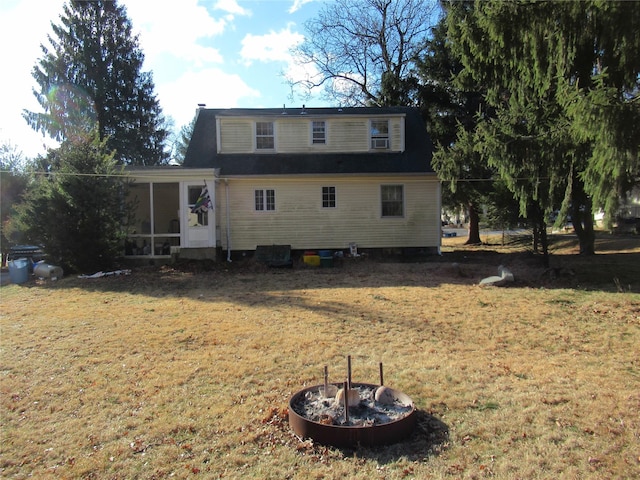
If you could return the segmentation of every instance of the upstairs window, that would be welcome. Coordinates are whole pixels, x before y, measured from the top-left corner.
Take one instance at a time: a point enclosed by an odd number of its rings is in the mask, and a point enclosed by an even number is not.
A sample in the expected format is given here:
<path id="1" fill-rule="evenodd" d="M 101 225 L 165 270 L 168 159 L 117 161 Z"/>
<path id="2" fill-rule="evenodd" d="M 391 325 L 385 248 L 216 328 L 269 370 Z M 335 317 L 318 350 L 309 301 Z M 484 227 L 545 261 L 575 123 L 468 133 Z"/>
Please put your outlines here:
<path id="1" fill-rule="evenodd" d="M 382 217 L 402 217 L 404 213 L 403 185 L 381 185 L 381 209 Z"/>
<path id="2" fill-rule="evenodd" d="M 272 150 L 275 148 L 274 135 L 274 127 L 273 122 L 256 122 L 256 150 Z"/>
<path id="3" fill-rule="evenodd" d="M 389 124 L 388 120 L 371 120 L 371 133 L 370 137 L 371 141 L 371 149 L 389 149 Z"/>
<path id="4" fill-rule="evenodd" d="M 275 211 L 275 190 L 271 189 L 265 189 L 263 190 L 255 190 L 254 194 L 255 202 L 255 211 Z"/>
<path id="5" fill-rule="evenodd" d="M 336 208 L 336 190 L 334 186 L 329 186 L 327 187 L 322 187 L 322 208 Z"/>
<path id="6" fill-rule="evenodd" d="M 326 144 L 326 126 L 325 121 L 312 121 L 312 144 Z"/>

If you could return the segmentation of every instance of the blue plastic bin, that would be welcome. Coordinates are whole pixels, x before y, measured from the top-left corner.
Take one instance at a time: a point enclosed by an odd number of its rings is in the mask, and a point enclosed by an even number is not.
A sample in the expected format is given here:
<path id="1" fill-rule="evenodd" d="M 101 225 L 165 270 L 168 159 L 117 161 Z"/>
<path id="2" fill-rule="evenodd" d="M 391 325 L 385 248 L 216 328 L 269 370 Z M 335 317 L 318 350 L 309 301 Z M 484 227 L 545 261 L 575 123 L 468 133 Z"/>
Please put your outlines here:
<path id="1" fill-rule="evenodd" d="M 10 281 L 15 284 L 21 284 L 27 282 L 29 273 L 28 270 L 29 261 L 25 258 L 21 258 L 17 259 L 8 261 Z"/>

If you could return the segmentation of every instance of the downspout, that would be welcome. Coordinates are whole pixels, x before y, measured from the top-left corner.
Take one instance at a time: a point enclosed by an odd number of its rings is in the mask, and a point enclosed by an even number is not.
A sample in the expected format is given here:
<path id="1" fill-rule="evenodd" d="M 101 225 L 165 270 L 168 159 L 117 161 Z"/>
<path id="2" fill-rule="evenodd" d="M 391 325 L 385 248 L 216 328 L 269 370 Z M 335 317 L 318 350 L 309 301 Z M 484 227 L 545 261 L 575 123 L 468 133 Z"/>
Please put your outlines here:
<path id="1" fill-rule="evenodd" d="M 442 254 L 441 246 L 442 244 L 442 187 L 441 189 L 442 182 L 437 178 L 437 216 L 438 224 L 437 228 L 438 236 L 438 242 L 437 253 L 440 257 Z"/>
<path id="2" fill-rule="evenodd" d="M 229 192 L 228 179 L 225 178 L 224 181 L 225 185 L 226 207 L 226 231 L 227 253 L 227 262 L 231 262 L 231 248 L 230 225 L 230 217 L 229 196 Z"/>

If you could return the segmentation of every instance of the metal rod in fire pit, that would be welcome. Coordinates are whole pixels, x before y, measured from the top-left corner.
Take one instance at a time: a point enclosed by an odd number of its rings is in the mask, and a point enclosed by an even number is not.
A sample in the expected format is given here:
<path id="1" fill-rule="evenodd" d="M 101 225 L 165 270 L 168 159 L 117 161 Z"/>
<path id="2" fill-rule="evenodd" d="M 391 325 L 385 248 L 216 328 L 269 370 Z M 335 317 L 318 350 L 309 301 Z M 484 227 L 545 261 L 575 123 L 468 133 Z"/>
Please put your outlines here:
<path id="1" fill-rule="evenodd" d="M 383 376 L 383 364 L 381 361 L 379 364 L 380 382 L 380 386 L 382 386 L 384 385 Z"/>
<path id="2" fill-rule="evenodd" d="M 343 388 L 345 393 L 344 396 L 344 404 L 345 420 L 345 424 L 349 424 L 349 412 L 348 414 L 349 406 L 348 394 L 349 390 L 349 380 L 347 379 L 348 380 L 344 382 Z"/>
<path id="3" fill-rule="evenodd" d="M 351 383 L 352 377 L 351 361 L 351 357 L 349 354 L 347 357 L 348 366 L 347 364 L 347 376 L 348 388 L 350 391 L 352 382 Z M 345 391 L 347 390 L 346 388 Z"/>
<path id="4" fill-rule="evenodd" d="M 324 396 L 327 397 L 328 397 L 328 367 L 326 364 L 324 367 Z"/>

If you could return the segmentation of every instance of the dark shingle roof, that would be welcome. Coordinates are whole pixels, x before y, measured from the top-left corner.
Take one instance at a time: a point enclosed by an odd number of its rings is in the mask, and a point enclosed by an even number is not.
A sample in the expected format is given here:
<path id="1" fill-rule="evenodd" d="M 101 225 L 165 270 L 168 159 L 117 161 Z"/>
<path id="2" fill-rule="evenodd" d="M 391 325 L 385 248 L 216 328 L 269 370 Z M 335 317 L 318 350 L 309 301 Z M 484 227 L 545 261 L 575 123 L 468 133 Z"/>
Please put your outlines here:
<path id="1" fill-rule="evenodd" d="M 418 109 L 407 107 L 354 107 L 350 108 L 330 108 L 286 109 L 286 114 L 292 116 L 304 114 L 328 116 L 337 114 L 348 115 L 382 116 L 386 115 L 405 114 L 405 152 L 322 153 L 226 154 L 217 154 L 216 116 L 283 116 L 283 109 L 199 109 L 198 115 L 191 140 L 187 150 L 183 166 L 189 168 L 220 168 L 220 176 L 241 175 L 317 174 L 394 173 L 432 173 L 431 160 L 432 146 Z"/>

